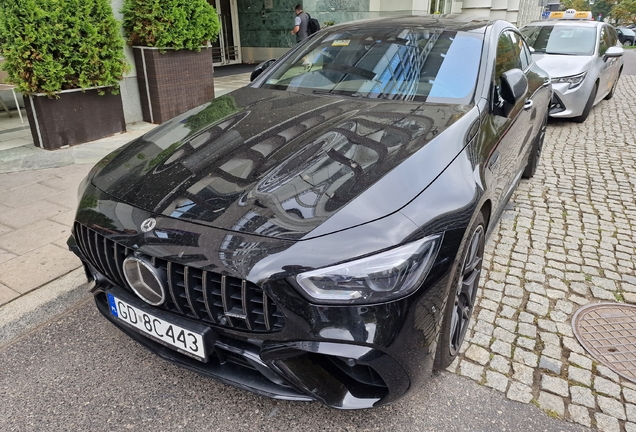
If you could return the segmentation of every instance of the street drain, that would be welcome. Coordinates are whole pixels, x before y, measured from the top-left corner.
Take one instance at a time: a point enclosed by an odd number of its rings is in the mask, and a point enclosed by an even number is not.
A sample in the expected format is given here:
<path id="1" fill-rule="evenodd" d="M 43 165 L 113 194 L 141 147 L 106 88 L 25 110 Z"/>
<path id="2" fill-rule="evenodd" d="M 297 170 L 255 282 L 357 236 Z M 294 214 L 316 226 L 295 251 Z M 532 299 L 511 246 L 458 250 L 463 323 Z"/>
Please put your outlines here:
<path id="1" fill-rule="evenodd" d="M 578 310 L 572 319 L 572 327 L 579 342 L 596 360 L 605 365 L 621 376 L 636 383 L 636 306 L 623 304 L 609 303 L 598 303 L 585 306 Z"/>

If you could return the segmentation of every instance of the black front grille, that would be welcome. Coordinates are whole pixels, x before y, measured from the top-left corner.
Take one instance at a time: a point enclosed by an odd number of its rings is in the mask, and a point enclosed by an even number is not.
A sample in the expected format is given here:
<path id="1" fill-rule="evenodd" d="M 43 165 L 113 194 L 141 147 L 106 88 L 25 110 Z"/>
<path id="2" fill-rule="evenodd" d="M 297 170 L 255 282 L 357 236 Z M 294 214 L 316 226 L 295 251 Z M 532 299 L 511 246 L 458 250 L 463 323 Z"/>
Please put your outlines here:
<path id="1" fill-rule="evenodd" d="M 260 287 L 246 280 L 207 271 L 158 258 L 151 257 L 152 266 L 165 270 L 167 276 L 164 282 L 169 292 L 168 298 L 161 308 L 197 321 L 245 331 L 268 332 L 280 330 L 285 326 L 284 316 Z M 125 258 L 132 254 L 132 250 L 105 237 L 93 230 L 79 223 L 75 223 L 73 233 L 79 248 L 86 259 L 92 266 L 115 284 L 132 292 L 124 277 L 122 265 Z"/>
<path id="2" fill-rule="evenodd" d="M 553 114 L 561 112 L 565 110 L 565 106 L 561 100 L 556 94 L 557 93 L 553 93 L 553 94 L 550 105 L 550 114 Z"/>

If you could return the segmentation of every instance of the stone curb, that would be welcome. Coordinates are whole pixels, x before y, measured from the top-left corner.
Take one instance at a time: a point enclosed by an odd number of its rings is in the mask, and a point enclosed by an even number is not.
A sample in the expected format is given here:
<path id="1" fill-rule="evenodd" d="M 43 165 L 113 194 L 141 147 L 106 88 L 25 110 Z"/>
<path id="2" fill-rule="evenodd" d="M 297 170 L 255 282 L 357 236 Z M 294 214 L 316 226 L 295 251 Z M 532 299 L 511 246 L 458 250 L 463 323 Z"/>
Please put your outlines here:
<path id="1" fill-rule="evenodd" d="M 65 311 L 73 305 L 89 298 L 90 294 L 87 288 L 86 276 L 82 268 L 79 268 L 29 293 L 22 296 L 11 302 L 0 307 L 0 346 L 4 345 L 55 316 Z"/>

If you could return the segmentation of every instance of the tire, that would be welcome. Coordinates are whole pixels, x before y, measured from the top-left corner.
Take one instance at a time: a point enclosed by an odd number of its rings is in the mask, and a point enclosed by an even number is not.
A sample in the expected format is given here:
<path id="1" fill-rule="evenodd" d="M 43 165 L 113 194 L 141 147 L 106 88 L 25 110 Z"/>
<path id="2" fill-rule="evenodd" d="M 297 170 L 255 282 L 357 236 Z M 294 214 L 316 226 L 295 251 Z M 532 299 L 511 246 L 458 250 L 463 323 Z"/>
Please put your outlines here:
<path id="1" fill-rule="evenodd" d="M 534 140 L 533 139 L 532 148 L 528 157 L 527 164 L 521 178 L 528 179 L 533 177 L 537 169 L 539 163 L 547 127 L 548 114 L 547 113 Z"/>
<path id="2" fill-rule="evenodd" d="M 598 89 L 598 81 L 594 86 L 594 87 L 586 104 L 582 114 L 580 116 L 572 118 L 573 122 L 582 123 L 587 119 L 594 104 L 594 100 L 595 100 Z"/>
<path id="3" fill-rule="evenodd" d="M 449 366 L 458 354 L 469 325 L 471 315 L 474 309 L 483 260 L 486 228 L 483 214 L 480 213 L 469 229 L 464 247 L 459 256 L 458 265 L 453 278 L 445 310 L 441 332 L 438 343 L 434 365 L 435 369 L 443 369 Z"/>
<path id="4" fill-rule="evenodd" d="M 625 46 L 629 46 L 633 45 L 633 42 L 631 40 L 627 40 L 622 44 Z"/>
<path id="5" fill-rule="evenodd" d="M 622 72 L 622 68 L 619 72 L 617 77 L 610 91 L 605 97 L 604 99 L 607 100 L 611 100 L 614 95 L 617 84 Z"/>

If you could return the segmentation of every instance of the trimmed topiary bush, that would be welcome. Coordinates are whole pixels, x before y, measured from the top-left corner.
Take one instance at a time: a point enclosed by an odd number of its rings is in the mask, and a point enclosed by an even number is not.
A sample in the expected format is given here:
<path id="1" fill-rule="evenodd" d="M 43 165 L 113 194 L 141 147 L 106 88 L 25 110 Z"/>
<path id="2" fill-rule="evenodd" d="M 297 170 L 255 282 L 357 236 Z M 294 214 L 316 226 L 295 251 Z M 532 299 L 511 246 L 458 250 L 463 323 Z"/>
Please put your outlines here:
<path id="1" fill-rule="evenodd" d="M 218 15 L 214 8 L 204 0 L 125 0 L 122 11 L 123 17 L 123 26 L 131 45 L 163 48 L 184 49 L 198 51 L 210 41 L 216 41 L 220 28 Z"/>
<path id="2" fill-rule="evenodd" d="M 123 50 L 124 42 L 120 34 L 119 26 L 113 15 L 109 0 L 3 0 L 0 18 L 0 38 L 3 42 L 2 53 L 6 60 L 4 67 L 8 74 L 8 80 L 17 86 L 18 90 L 26 94 L 41 93 L 52 95 L 62 90 L 107 86 L 117 88 L 126 68 Z"/>

